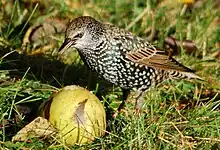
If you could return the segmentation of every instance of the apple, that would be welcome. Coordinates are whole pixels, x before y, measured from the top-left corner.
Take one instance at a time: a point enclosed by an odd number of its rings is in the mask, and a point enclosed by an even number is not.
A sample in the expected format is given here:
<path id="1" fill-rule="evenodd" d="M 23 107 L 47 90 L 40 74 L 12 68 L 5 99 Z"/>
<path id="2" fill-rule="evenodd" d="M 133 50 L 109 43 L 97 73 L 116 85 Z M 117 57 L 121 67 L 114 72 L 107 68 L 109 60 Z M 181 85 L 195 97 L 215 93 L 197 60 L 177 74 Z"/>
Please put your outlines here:
<path id="1" fill-rule="evenodd" d="M 51 124 L 58 130 L 59 137 L 68 145 L 78 144 L 82 144 L 87 143 L 93 141 L 97 137 L 104 135 L 106 128 L 106 116 L 104 108 L 102 104 L 96 96 L 89 91 L 84 88 L 74 85 L 70 85 L 72 86 L 67 86 L 62 89 L 57 93 L 48 101 L 44 103 L 41 107 L 40 115 L 48 119 Z"/>

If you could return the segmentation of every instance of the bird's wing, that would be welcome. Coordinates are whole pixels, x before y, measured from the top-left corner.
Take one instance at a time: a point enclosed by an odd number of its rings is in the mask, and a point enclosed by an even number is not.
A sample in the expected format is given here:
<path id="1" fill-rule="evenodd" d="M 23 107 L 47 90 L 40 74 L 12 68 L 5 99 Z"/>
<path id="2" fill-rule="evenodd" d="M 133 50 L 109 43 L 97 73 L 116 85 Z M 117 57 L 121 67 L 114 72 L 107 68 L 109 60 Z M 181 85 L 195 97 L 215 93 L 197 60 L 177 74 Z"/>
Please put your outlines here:
<path id="1" fill-rule="evenodd" d="M 174 70 L 182 72 L 193 72 L 192 70 L 184 66 L 179 63 L 174 59 L 170 56 L 169 57 L 168 53 L 162 50 L 158 49 L 153 46 L 146 46 L 142 47 L 137 49 L 138 50 L 134 50 L 128 51 L 125 55 L 125 56 L 128 60 L 139 64 L 148 66 L 165 70 Z"/>

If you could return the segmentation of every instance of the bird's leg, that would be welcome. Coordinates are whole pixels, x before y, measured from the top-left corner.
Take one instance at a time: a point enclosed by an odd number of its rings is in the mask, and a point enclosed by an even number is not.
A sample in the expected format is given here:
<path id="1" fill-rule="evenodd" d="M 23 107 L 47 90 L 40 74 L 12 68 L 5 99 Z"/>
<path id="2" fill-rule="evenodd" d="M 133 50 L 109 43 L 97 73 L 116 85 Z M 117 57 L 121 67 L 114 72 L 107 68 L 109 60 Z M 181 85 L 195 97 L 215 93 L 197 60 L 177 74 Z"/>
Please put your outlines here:
<path id="1" fill-rule="evenodd" d="M 130 92 L 130 90 L 126 89 L 122 89 L 123 94 L 122 97 L 123 98 L 122 102 L 119 106 L 117 110 L 113 115 L 114 118 L 117 116 L 124 107 L 125 105 L 125 101 L 126 101 L 128 96 Z"/>
<path id="2" fill-rule="evenodd" d="M 122 97 L 123 99 L 122 103 L 119 105 L 118 110 L 120 113 L 121 109 L 123 109 L 125 105 L 125 101 L 126 101 L 130 92 L 130 90 L 126 89 L 122 89 L 123 95 Z"/>
<path id="3" fill-rule="evenodd" d="M 135 92 L 135 101 L 136 99 L 135 104 L 135 115 L 137 115 L 138 116 L 141 110 L 144 103 L 144 97 L 146 93 L 146 91 L 141 91 L 143 90 L 139 91 L 139 90 Z"/>

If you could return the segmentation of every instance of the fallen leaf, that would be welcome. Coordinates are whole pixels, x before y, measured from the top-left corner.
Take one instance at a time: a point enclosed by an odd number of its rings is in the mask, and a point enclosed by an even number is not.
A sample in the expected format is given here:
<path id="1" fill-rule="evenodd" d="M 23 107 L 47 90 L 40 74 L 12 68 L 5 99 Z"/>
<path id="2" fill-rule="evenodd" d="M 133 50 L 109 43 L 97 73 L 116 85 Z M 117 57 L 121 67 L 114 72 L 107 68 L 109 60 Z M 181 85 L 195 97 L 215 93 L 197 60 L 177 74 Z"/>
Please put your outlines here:
<path id="1" fill-rule="evenodd" d="M 16 135 L 12 137 L 12 142 L 21 141 L 27 141 L 32 138 L 43 138 L 51 136 L 56 134 L 56 129 L 52 126 L 48 120 L 42 117 L 37 117 L 37 118 L 23 128 L 19 131 L 18 131 Z"/>
<path id="2" fill-rule="evenodd" d="M 186 52 L 186 53 L 191 54 L 191 53 L 196 51 L 197 49 L 196 45 L 193 41 L 189 40 L 184 40 L 186 41 L 183 41 L 182 45 Z"/>
<path id="3" fill-rule="evenodd" d="M 170 36 L 168 37 L 166 37 L 164 42 L 165 44 L 165 49 L 170 57 L 175 56 L 180 54 L 179 41 L 174 38 L 175 37 Z"/>

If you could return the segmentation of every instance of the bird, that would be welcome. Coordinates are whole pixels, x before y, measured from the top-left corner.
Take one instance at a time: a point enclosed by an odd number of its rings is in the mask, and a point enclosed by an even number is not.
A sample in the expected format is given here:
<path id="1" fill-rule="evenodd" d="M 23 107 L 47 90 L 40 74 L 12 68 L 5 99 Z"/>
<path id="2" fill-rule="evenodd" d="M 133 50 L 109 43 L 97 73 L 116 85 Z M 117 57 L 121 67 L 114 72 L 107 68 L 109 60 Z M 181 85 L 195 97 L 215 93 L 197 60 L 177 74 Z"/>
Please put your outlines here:
<path id="1" fill-rule="evenodd" d="M 103 23 L 90 16 L 81 16 L 72 20 L 66 28 L 65 39 L 58 51 L 61 56 L 69 47 L 77 49 L 82 60 L 91 70 L 97 72 L 99 76 L 121 88 L 123 93 L 123 100 L 117 110 L 120 111 L 124 106 L 130 91 L 134 91 L 135 95 L 135 109 L 137 113 L 139 113 L 144 103 L 144 97 L 151 87 L 157 85 L 162 82 L 169 79 L 179 79 L 190 78 L 201 79 L 194 71 L 178 62 L 164 50 L 157 47 L 140 37 L 124 29 L 111 24 Z"/>

